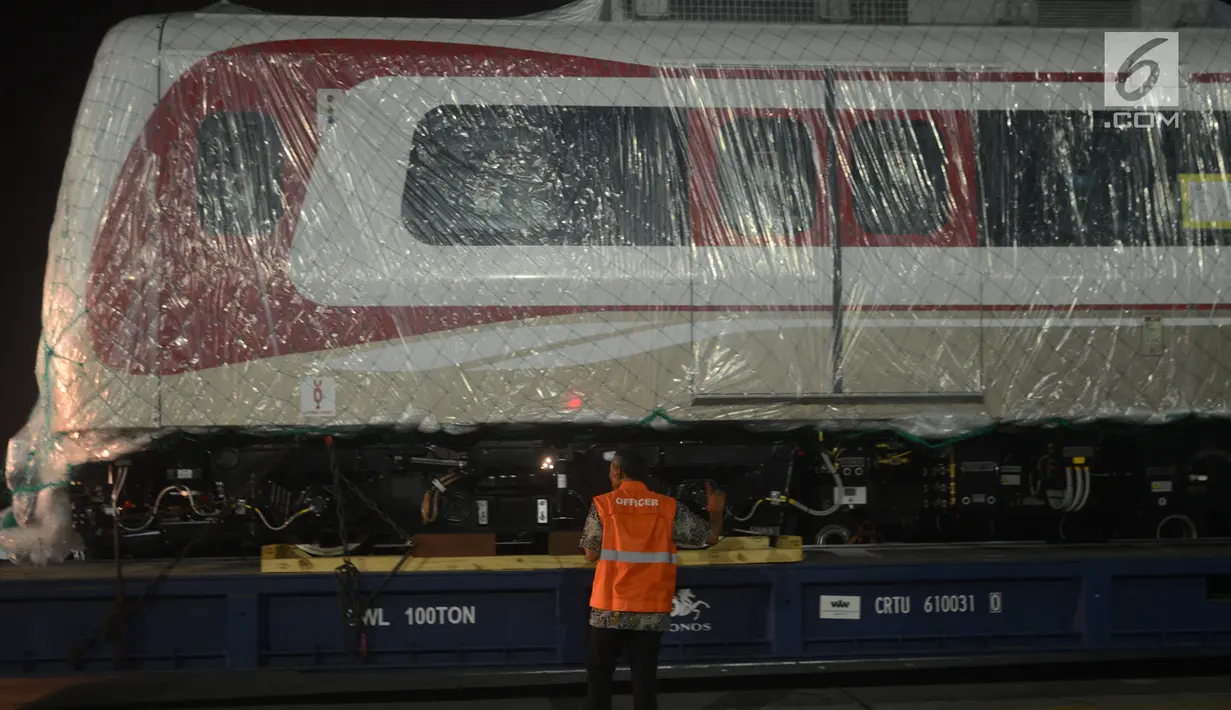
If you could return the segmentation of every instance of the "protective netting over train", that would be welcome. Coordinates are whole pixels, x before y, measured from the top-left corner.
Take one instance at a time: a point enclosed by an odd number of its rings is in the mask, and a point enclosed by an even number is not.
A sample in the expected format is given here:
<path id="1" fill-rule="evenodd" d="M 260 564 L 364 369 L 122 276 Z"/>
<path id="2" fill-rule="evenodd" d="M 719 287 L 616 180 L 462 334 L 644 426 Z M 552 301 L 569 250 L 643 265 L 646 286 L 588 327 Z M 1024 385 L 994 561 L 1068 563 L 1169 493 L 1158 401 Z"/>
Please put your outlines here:
<path id="1" fill-rule="evenodd" d="M 80 110 L 50 242 L 39 359 L 41 398 L 27 428 L 11 443 L 6 477 L 16 494 L 0 549 L 53 555 L 70 518 L 58 494 L 73 463 L 118 456 L 169 432 L 220 427 L 279 430 L 396 426 L 415 431 L 488 423 L 745 421 L 756 425 L 893 426 L 926 436 L 955 436 L 995 422 L 1126 418 L 1143 421 L 1231 413 L 1231 84 L 1231 37 L 1221 28 L 1171 30 L 1202 3 L 1145 2 L 1123 22 L 1165 31 L 1139 36 L 1041 28 L 1057 4 L 1038 2 L 1033 26 L 831 25 L 832 21 L 990 24 L 1018 3 L 776 2 L 631 1 L 603 4 L 604 22 L 585 15 L 498 22 L 301 18 L 221 12 L 132 20 L 107 36 Z M 763 24 L 723 23 L 752 7 Z"/>

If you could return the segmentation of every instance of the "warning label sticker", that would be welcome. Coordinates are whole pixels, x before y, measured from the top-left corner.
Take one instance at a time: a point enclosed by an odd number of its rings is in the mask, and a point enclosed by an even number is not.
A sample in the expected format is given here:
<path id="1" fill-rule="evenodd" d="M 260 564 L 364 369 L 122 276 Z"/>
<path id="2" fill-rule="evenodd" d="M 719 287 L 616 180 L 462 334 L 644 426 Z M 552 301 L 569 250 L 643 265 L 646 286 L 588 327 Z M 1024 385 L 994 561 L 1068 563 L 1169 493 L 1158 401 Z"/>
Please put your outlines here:
<path id="1" fill-rule="evenodd" d="M 336 380 L 331 377 L 308 377 L 301 380 L 300 395 L 300 408 L 303 415 L 311 417 L 333 417 L 336 413 Z"/>
<path id="2" fill-rule="evenodd" d="M 820 619 L 845 619 L 850 620 L 859 619 L 861 615 L 861 596 L 854 596 L 820 595 Z"/>

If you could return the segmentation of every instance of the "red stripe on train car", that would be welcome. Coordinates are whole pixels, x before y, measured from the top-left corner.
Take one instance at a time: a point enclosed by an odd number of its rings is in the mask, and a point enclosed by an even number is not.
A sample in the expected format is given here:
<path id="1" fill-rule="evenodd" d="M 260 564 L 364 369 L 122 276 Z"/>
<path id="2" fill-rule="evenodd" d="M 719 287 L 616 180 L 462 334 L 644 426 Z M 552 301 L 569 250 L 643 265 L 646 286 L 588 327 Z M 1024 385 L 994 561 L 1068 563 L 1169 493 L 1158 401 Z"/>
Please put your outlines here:
<path id="1" fill-rule="evenodd" d="M 1085 83 L 1101 84 L 1115 77 L 1129 78 L 1129 74 L 1094 72 L 1050 72 L 956 71 L 849 69 L 807 69 L 697 65 L 665 67 L 658 70 L 658 75 L 667 78 L 806 81 L 824 81 L 831 70 L 835 80 L 842 81 L 969 83 Z"/>
<path id="2" fill-rule="evenodd" d="M 124 163 L 103 215 L 89 272 L 86 302 L 91 343 L 104 366 L 134 374 L 170 375 L 267 358 L 337 349 L 409 336 L 538 317 L 610 311 L 689 311 L 689 307 L 335 307 L 310 301 L 291 284 L 285 267 L 318 149 L 314 119 L 319 89 L 349 89 L 363 82 L 390 76 L 547 77 L 655 77 L 673 69 L 536 51 L 477 45 L 389 40 L 323 39 L 257 43 L 209 55 L 189 68 L 162 97 Z M 272 233 L 261 238 L 208 236 L 202 230 L 196 206 L 195 135 L 203 118 L 216 110 L 259 111 L 276 119 L 296 157 L 283 165 L 284 215 Z M 852 72 L 882 81 L 897 76 L 918 80 L 981 76 L 1030 81 L 1103 81 L 1102 74 L 1047 73 Z M 997 311 L 1194 310 L 1193 305 L 1088 305 L 993 307 Z M 726 78 L 782 78 L 784 69 L 704 68 Z M 877 307 L 881 311 L 962 311 L 968 307 L 928 305 Z M 787 70 L 788 75 L 811 78 L 813 70 Z M 1225 309 L 1224 303 L 1194 309 Z"/>
<path id="3" fill-rule="evenodd" d="M 688 78 L 711 79 L 808 81 L 825 81 L 827 71 L 823 69 L 809 69 L 758 67 L 732 67 L 699 65 L 680 67 L 663 67 L 657 70 L 657 74 L 664 78 Z"/>
<path id="4" fill-rule="evenodd" d="M 844 312 L 892 313 L 950 312 L 969 313 L 1043 313 L 1128 312 L 1134 313 L 1149 312 L 1188 312 L 1194 314 L 1217 311 L 1231 311 L 1231 303 L 1185 304 L 1158 304 L 1154 303 L 1124 304 L 1101 303 L 1097 304 L 915 304 L 891 305 L 850 305 L 842 307 Z M 624 310 L 640 312 L 831 312 L 835 309 L 830 305 L 803 305 L 799 306 L 705 306 L 621 307 L 614 310 Z M 576 312 L 586 312 L 580 309 Z"/>
<path id="5" fill-rule="evenodd" d="M 851 81 L 938 82 L 1033 83 L 1103 83 L 1115 75 L 1102 72 L 1037 72 L 969 71 L 918 71 L 861 69 L 859 70 L 838 70 L 834 72 L 836 80 Z"/>
<path id="6" fill-rule="evenodd" d="M 173 374 L 281 355 L 312 352 L 527 316 L 526 309 L 504 309 L 504 315 L 481 314 L 469 309 L 338 308 L 312 302 L 300 294 L 283 271 L 318 149 L 314 120 L 318 90 L 346 90 L 366 81 L 387 76 L 554 77 L 654 77 L 656 67 L 535 51 L 453 43 L 357 39 L 310 39 L 251 44 L 212 54 L 190 67 L 162 97 L 146 124 L 142 138 L 132 147 L 111 194 L 96 241 L 87 286 L 88 325 L 93 348 L 103 365 L 134 374 Z M 284 214 L 273 233 L 258 239 L 206 236 L 196 210 L 195 135 L 204 116 L 217 110 L 258 111 L 277 119 L 285 145 L 294 146 L 295 159 L 285 161 L 283 177 Z M 150 239 L 156 227 L 162 232 L 158 243 Z"/>
<path id="7" fill-rule="evenodd" d="M 301 55 L 320 59 L 333 55 L 342 55 L 364 65 L 358 73 L 368 75 L 364 80 L 384 76 L 478 76 L 501 77 L 634 77 L 653 78 L 660 70 L 655 66 L 535 50 L 460 43 L 400 40 L 350 39 L 305 39 L 273 41 L 239 46 L 209 56 L 193 67 L 239 57 L 267 57 L 281 55 Z"/>

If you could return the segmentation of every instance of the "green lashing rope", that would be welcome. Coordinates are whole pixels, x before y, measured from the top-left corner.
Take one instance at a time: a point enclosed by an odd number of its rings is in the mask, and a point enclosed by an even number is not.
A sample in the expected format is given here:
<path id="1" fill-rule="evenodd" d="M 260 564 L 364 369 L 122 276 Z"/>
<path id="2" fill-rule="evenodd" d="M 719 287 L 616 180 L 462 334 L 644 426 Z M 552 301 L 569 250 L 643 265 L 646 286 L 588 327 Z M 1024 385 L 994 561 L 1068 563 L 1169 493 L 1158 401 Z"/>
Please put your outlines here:
<path id="1" fill-rule="evenodd" d="M 650 412 L 647 416 L 637 422 L 637 426 L 648 426 L 658 419 L 660 419 L 669 424 L 679 424 L 679 422 L 670 417 L 663 408 L 656 408 Z"/>

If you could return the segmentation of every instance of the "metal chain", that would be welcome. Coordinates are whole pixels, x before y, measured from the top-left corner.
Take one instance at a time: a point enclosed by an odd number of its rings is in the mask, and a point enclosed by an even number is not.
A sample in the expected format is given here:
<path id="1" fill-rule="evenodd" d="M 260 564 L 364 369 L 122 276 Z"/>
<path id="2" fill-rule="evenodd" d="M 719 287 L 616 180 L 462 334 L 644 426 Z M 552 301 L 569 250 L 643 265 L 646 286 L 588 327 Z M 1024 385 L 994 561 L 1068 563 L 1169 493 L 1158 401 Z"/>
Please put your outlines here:
<path id="1" fill-rule="evenodd" d="M 345 521 L 345 515 L 341 484 L 342 478 L 336 458 L 332 437 L 326 437 L 325 442 L 328 454 L 334 489 L 338 529 L 342 552 L 343 562 L 335 571 L 335 578 L 338 584 L 338 590 L 342 625 L 341 634 L 344 650 L 353 656 L 357 646 L 366 646 L 363 632 L 359 625 L 361 610 L 361 601 L 358 597 L 360 580 L 359 570 L 351 561 L 349 551 L 349 543 Z"/>
<path id="2" fill-rule="evenodd" d="M 342 478 L 336 458 L 332 437 L 326 437 L 325 442 L 329 457 L 329 462 L 334 491 L 336 512 L 343 559 L 349 565 L 349 546 L 344 511 L 344 503 L 341 484 Z"/>
<path id="3" fill-rule="evenodd" d="M 131 619 L 157 591 L 162 584 L 195 546 L 219 530 L 235 512 L 234 506 L 227 506 L 219 517 L 204 526 L 184 545 L 170 562 L 162 567 L 159 573 L 145 588 L 135 600 L 117 594 L 107 618 L 101 627 L 75 643 L 69 651 L 70 663 L 77 669 L 82 656 L 101 640 L 111 640 L 117 647 L 117 666 L 122 654 L 122 640 L 118 638 L 125 626 Z M 290 453 L 291 445 L 285 445 L 273 459 L 251 476 L 247 484 L 235 494 L 235 498 L 241 499 L 251 493 L 282 459 Z M 121 579 L 119 548 L 117 543 L 116 550 L 117 579 Z"/>
<path id="4" fill-rule="evenodd" d="M 344 648 L 352 659 L 357 653 L 366 661 L 367 653 L 366 634 L 360 624 L 362 617 L 409 558 L 413 549 L 412 538 L 369 498 L 361 490 L 353 481 L 342 475 L 336 459 L 331 436 L 326 441 L 329 454 L 339 520 L 338 521 L 344 560 L 334 573 L 339 587 L 339 598 L 342 614 L 342 633 Z M 361 583 L 359 571 L 350 560 L 342 497 L 342 484 L 344 484 L 366 505 L 408 543 L 405 553 L 376 589 L 366 599 L 361 597 Z"/>
<path id="5" fill-rule="evenodd" d="M 348 486 L 357 497 L 375 513 L 388 525 L 404 540 L 410 545 L 413 539 L 411 535 L 407 533 L 370 499 L 361 490 L 354 482 L 341 475 L 340 480 Z"/>

